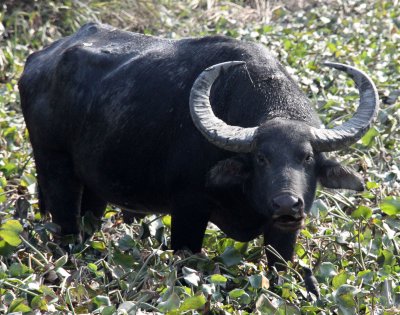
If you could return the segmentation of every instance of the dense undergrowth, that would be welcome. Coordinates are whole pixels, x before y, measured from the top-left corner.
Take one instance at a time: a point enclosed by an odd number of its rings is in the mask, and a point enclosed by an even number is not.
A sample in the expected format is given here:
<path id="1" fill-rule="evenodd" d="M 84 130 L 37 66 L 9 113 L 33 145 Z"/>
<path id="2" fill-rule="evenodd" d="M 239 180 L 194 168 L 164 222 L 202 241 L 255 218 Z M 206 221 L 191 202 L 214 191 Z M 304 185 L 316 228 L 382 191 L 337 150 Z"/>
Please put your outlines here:
<path id="1" fill-rule="evenodd" d="M 400 169 L 399 117 L 400 105 L 400 5 L 398 1 L 339 0 L 335 2 L 315 1 L 303 8 L 288 6 L 284 2 L 246 1 L 132 1 L 67 0 L 61 1 L 29 1 L 5 0 L 0 8 L 0 255 L 0 313 L 33 313 L 58 312 L 62 314 L 96 313 L 100 314 L 154 312 L 175 314 L 188 313 L 244 314 L 257 312 L 264 314 L 400 314 L 400 239 Z M 296 249 L 297 256 L 286 272 L 268 270 L 261 238 L 246 244 L 233 241 L 214 228 L 206 231 L 203 254 L 194 256 L 176 255 L 161 248 L 169 242 L 170 217 L 150 216 L 126 225 L 118 208 L 109 207 L 105 215 L 102 230 L 68 256 L 53 241 L 51 234 L 54 226 L 38 212 L 34 165 L 26 129 L 20 112 L 17 82 L 27 56 L 58 38 L 70 34 L 87 21 L 102 21 L 125 29 L 172 38 L 210 34 L 223 34 L 244 40 L 260 42 L 267 46 L 290 71 L 310 98 L 314 100 L 322 120 L 331 126 L 342 121 L 352 114 L 358 101 L 358 95 L 351 79 L 321 66 L 324 59 L 354 65 L 368 73 L 377 84 L 381 107 L 376 123 L 360 141 L 344 152 L 337 152 L 338 159 L 358 170 L 366 181 L 366 190 L 361 193 L 319 190 L 306 227 L 302 230 Z M 311 267 L 315 272 L 321 292 L 321 300 L 306 296 L 301 266 Z"/>

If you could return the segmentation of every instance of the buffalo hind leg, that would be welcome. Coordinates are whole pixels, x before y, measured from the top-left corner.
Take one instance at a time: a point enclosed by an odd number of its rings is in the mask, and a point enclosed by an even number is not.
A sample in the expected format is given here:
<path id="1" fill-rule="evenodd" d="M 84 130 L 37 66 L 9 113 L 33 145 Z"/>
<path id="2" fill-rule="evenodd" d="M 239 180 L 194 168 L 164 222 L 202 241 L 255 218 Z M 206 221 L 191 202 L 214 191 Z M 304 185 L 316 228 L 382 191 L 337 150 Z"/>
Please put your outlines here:
<path id="1" fill-rule="evenodd" d="M 41 210 L 51 213 L 53 222 L 60 227 L 60 234 L 63 236 L 68 235 L 72 235 L 79 238 L 80 234 L 79 220 L 80 216 L 80 206 L 83 186 L 75 175 L 72 162 L 66 154 L 58 152 L 40 152 L 36 149 L 35 154 L 35 161 L 37 170 L 39 191 L 40 207 L 46 208 Z"/>
<path id="2" fill-rule="evenodd" d="M 40 183 L 37 183 L 38 199 L 39 210 L 42 215 L 46 214 L 47 210 L 46 211 L 46 207 L 42 190 L 39 184 Z"/>
<path id="3" fill-rule="evenodd" d="M 84 186 L 81 204 L 81 215 L 83 218 L 83 229 L 85 233 L 85 238 L 89 237 L 96 231 L 100 229 L 101 225 L 101 219 L 103 215 L 107 205 L 107 201 L 106 201 L 101 198 L 86 186 Z"/>
<path id="4" fill-rule="evenodd" d="M 174 251 L 187 249 L 195 253 L 201 252 L 203 238 L 210 216 L 208 210 L 208 206 L 206 202 L 203 202 L 201 197 L 198 197 L 189 194 L 185 195 L 181 195 L 175 199 L 172 211 L 171 234 L 171 247 Z"/>

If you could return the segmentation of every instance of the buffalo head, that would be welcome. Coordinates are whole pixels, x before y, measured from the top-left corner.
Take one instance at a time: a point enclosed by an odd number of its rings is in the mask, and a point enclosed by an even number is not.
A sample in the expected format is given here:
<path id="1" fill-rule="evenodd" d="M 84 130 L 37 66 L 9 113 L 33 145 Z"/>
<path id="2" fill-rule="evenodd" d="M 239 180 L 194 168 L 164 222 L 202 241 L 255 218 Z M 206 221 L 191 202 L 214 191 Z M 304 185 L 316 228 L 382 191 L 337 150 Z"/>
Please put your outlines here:
<path id="1" fill-rule="evenodd" d="M 222 71 L 244 62 L 233 61 L 214 65 L 201 73 L 192 87 L 190 98 L 190 111 L 194 123 L 207 140 L 220 148 L 239 153 L 235 156 L 219 162 L 208 174 L 208 184 L 215 187 L 224 188 L 235 186 L 240 188 L 255 210 L 266 218 L 271 219 L 276 227 L 287 230 L 296 230 L 300 228 L 313 200 L 318 180 L 324 187 L 351 189 L 359 191 L 363 190 L 363 183 L 359 176 L 348 168 L 326 158 L 324 152 L 340 150 L 357 141 L 368 129 L 377 111 L 377 91 L 371 79 L 364 73 L 352 67 L 336 63 L 325 63 L 327 65 L 346 72 L 352 77 L 358 87 L 360 95 L 360 104 L 354 116 L 343 124 L 332 129 L 319 129 L 304 122 L 277 118 L 265 121 L 262 125 L 249 128 L 229 125 L 214 115 L 209 100 L 211 87 Z"/>

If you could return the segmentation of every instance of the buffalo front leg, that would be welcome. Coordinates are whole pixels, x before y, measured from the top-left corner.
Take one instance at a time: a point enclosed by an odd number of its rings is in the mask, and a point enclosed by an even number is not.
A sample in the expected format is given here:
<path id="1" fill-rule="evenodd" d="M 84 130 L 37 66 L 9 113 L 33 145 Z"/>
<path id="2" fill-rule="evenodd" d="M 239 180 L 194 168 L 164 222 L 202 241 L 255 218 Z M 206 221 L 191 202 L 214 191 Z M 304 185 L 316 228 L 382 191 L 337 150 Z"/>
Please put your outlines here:
<path id="1" fill-rule="evenodd" d="M 281 261 L 280 256 L 286 261 L 290 261 L 293 259 L 294 251 L 299 231 L 285 231 L 272 227 L 269 228 L 264 231 L 264 242 L 266 246 L 271 245 L 279 254 L 279 256 L 272 251 L 267 249 L 267 253 L 268 263 L 269 266 L 275 266 L 277 270 L 284 270 L 285 268 L 284 262 Z M 307 268 L 303 268 L 304 274 L 304 281 L 306 289 L 308 293 L 313 293 L 318 299 L 319 293 L 318 283 L 313 274 L 311 269 Z"/>
<path id="2" fill-rule="evenodd" d="M 201 252 L 203 238 L 210 216 L 208 209 L 209 205 L 200 197 L 189 194 L 184 195 L 182 194 L 175 198 L 172 211 L 171 234 L 171 247 L 174 251 L 187 249 L 195 253 Z"/>
<path id="3" fill-rule="evenodd" d="M 38 185 L 40 190 L 39 199 L 40 205 L 45 208 L 44 210 L 52 215 L 53 222 L 59 226 L 61 235 L 73 235 L 79 238 L 80 234 L 79 222 L 80 214 L 80 208 L 83 186 L 74 173 L 72 162 L 66 154 L 59 152 L 45 152 L 37 150 L 34 152 L 37 171 Z"/>
<path id="4" fill-rule="evenodd" d="M 269 266 L 274 266 L 279 270 L 284 270 L 284 262 L 281 261 L 280 256 L 286 261 L 291 261 L 294 254 L 294 250 L 297 238 L 299 231 L 284 231 L 275 227 L 271 226 L 266 229 L 264 233 L 264 242 L 266 246 L 271 245 L 279 254 L 279 256 L 277 255 L 271 250 L 267 250 L 267 254 L 268 262 Z"/>

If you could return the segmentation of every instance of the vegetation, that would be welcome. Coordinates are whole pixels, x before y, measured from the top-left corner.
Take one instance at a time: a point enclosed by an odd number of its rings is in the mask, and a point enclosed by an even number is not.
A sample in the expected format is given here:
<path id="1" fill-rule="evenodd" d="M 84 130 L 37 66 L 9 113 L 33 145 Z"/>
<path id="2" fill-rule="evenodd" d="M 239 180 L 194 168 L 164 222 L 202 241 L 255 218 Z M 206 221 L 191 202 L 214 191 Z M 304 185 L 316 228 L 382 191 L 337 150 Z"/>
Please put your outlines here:
<path id="1" fill-rule="evenodd" d="M 201 0 L 157 1 L 135 0 L 96 0 L 30 1 L 4 0 L 0 6 L 0 191 L 0 313 L 61 313 L 129 314 L 153 312 L 175 314 L 187 313 L 244 314 L 255 312 L 266 314 L 400 314 L 400 196 L 400 144 L 399 140 L 400 110 L 400 6 L 398 0 L 367 1 L 363 0 L 313 1 L 311 6 L 300 7 L 279 2 L 258 0 L 207 1 Z M 354 65 L 368 73 L 376 83 L 381 100 L 381 108 L 375 124 L 361 140 L 346 151 L 337 153 L 339 159 L 359 170 L 366 182 L 366 190 L 360 193 L 320 190 L 296 248 L 297 257 L 286 272 L 268 270 L 261 237 L 249 243 L 234 242 L 212 227 L 206 231 L 203 254 L 191 256 L 173 253 L 162 248 L 170 242 L 170 217 L 149 216 L 129 224 L 124 223 L 120 209 L 110 206 L 105 214 L 103 228 L 89 240 L 73 249 L 69 256 L 58 247 L 51 234 L 55 227 L 39 213 L 32 152 L 20 109 L 17 82 L 28 54 L 76 30 L 84 23 L 92 20 L 105 22 L 125 29 L 172 38 L 210 34 L 223 34 L 244 40 L 260 42 L 273 51 L 314 101 L 323 121 L 332 125 L 346 119 L 353 112 L 358 101 L 358 95 L 352 81 L 345 76 L 322 66 L 324 59 Z M 307 297 L 302 276 L 302 265 L 314 270 L 321 292 L 321 298 Z M 90 219 L 84 227 L 90 230 Z"/>

